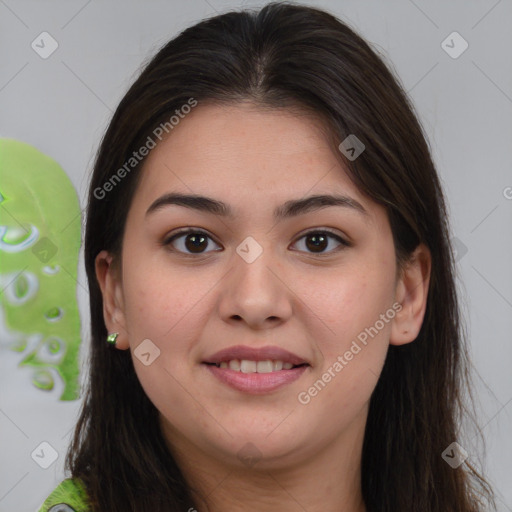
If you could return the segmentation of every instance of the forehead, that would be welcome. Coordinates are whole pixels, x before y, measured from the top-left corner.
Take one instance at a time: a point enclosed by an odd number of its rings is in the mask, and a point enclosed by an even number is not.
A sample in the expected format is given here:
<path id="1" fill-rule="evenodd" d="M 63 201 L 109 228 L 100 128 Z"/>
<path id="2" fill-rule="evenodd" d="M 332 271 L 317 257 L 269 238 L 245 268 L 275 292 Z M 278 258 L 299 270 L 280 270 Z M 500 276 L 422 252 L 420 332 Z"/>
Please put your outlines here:
<path id="1" fill-rule="evenodd" d="M 288 199 L 312 194 L 331 193 L 349 194 L 360 202 L 370 206 L 370 202 L 350 180 L 340 158 L 329 144 L 321 121 L 309 114 L 281 109 L 276 110 L 262 109 L 250 103 L 229 105 L 198 105 L 175 126 L 168 136 L 151 151 L 144 165 L 138 193 L 139 199 L 147 204 L 163 193 L 174 191 L 212 196 L 236 204 L 261 201 L 280 203 Z"/>

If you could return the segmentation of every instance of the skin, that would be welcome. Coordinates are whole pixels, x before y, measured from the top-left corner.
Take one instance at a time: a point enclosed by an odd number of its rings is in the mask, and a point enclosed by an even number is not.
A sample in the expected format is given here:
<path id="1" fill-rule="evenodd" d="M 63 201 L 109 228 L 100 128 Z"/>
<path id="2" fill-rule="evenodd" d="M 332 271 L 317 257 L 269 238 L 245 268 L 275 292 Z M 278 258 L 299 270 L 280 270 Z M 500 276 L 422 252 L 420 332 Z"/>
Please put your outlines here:
<path id="1" fill-rule="evenodd" d="M 166 441 L 190 484 L 204 493 L 210 511 L 331 511 L 364 512 L 360 486 L 361 453 L 369 400 L 383 366 L 388 346 L 409 343 L 417 337 L 425 312 L 431 263 L 428 249 L 421 244 L 402 273 L 398 273 L 391 230 L 384 208 L 367 198 L 352 184 L 340 160 L 323 137 L 319 120 L 285 111 L 262 110 L 247 102 L 229 106 L 199 105 L 150 153 L 128 215 L 120 265 L 104 250 L 96 258 L 97 275 L 103 293 L 105 322 L 109 332 L 118 332 L 117 349 L 134 351 L 143 340 L 150 339 L 160 350 L 160 356 L 147 367 L 134 356 L 135 370 L 145 391 L 159 411 Z M 249 395 L 224 385 L 200 363 L 218 350 L 238 344 L 256 347 L 278 345 L 306 359 L 311 365 L 297 381 L 264 395 Z M 374 323 L 397 302 L 403 307 L 306 406 L 298 402 L 298 394 L 308 390 L 350 347 L 359 334 Z M 330 206 L 277 222 L 273 219 L 273 209 L 289 200 L 322 193 L 348 195 L 364 206 L 367 216 L 347 207 Z M 237 215 L 230 219 L 176 205 L 166 206 L 146 216 L 146 211 L 156 198 L 170 191 L 205 195 L 227 203 Z M 184 235 L 166 247 L 161 242 L 183 227 L 199 228 L 210 236 L 202 254 L 192 253 Z M 304 233 L 328 228 L 352 244 L 346 248 L 333 238 L 317 252 Z M 253 263 L 247 263 L 235 250 L 248 235 L 254 238 L 264 251 Z M 238 456 L 249 441 L 255 448 L 255 463 L 249 464 Z"/>

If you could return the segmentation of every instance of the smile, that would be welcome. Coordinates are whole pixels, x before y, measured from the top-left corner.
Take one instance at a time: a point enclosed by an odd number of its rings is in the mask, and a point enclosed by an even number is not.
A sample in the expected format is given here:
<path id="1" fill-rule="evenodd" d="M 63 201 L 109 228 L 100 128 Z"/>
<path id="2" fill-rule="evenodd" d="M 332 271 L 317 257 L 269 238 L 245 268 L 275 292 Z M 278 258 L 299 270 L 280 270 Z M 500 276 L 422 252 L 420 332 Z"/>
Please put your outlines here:
<path id="1" fill-rule="evenodd" d="M 247 374 L 252 373 L 269 373 L 284 370 L 290 370 L 301 365 L 294 365 L 288 362 L 284 362 L 280 360 L 265 360 L 261 361 L 233 359 L 229 361 L 223 361 L 219 363 L 212 363 L 218 368 L 228 369 Z"/>
<path id="2" fill-rule="evenodd" d="M 306 363 L 296 366 L 278 360 L 272 361 L 230 360 L 229 362 L 213 363 L 203 363 L 202 365 L 217 381 L 230 388 L 247 394 L 258 395 L 269 393 L 290 384 L 301 377 L 302 375 L 310 366 Z M 239 369 L 232 369 L 231 366 L 233 366 Z"/>
<path id="3" fill-rule="evenodd" d="M 210 356 L 206 357 L 202 364 L 216 380 L 229 387 L 250 394 L 262 394 L 271 392 L 296 380 L 311 366 L 306 359 L 278 346 L 257 347 L 246 345 L 238 345 L 223 349 Z"/>

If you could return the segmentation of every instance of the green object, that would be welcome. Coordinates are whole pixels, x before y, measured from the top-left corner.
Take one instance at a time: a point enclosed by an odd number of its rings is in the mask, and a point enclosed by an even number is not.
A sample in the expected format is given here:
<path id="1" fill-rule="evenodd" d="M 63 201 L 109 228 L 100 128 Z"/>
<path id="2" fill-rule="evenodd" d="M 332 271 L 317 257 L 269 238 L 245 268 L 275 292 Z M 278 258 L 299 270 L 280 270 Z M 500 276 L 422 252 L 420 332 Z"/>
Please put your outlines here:
<path id="1" fill-rule="evenodd" d="M 41 507 L 37 512 L 90 512 L 90 507 L 88 501 L 88 497 L 83 482 L 79 479 L 68 478 L 62 481 L 47 498 Z"/>
<path id="2" fill-rule="evenodd" d="M 23 354 L 18 366 L 32 368 L 31 381 L 40 390 L 52 390 L 57 378 L 65 384 L 60 400 L 76 400 L 79 396 L 79 371 L 80 319 L 76 295 L 78 259 L 81 241 L 81 213 L 75 188 L 62 168 L 52 159 L 28 144 L 10 139 L 0 139 L 0 305 L 5 326 L 12 340 L 9 349 Z"/>
<path id="3" fill-rule="evenodd" d="M 107 338 L 107 342 L 113 345 L 115 345 L 117 340 L 118 334 L 119 333 L 111 333 L 113 334 L 109 334 Z"/>

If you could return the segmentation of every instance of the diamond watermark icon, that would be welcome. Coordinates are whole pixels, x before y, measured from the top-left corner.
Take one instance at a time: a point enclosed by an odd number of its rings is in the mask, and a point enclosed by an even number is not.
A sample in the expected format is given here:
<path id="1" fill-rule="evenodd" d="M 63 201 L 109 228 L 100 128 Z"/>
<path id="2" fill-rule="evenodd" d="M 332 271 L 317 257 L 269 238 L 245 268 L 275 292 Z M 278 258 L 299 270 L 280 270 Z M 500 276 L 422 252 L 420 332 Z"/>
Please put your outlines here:
<path id="1" fill-rule="evenodd" d="M 456 237 L 453 237 L 451 241 L 454 255 L 455 262 L 457 262 L 461 260 L 468 252 L 468 248 L 461 240 Z"/>
<path id="2" fill-rule="evenodd" d="M 47 237 L 43 237 L 33 246 L 32 251 L 33 253 L 42 263 L 46 263 L 57 253 L 58 249 L 56 245 Z"/>
<path id="3" fill-rule="evenodd" d="M 365 146 L 361 140 L 354 134 L 350 134 L 339 144 L 338 148 L 345 156 L 348 160 L 353 161 L 365 151 Z"/>
<path id="4" fill-rule="evenodd" d="M 456 442 L 452 442 L 443 452 L 442 457 L 452 468 L 456 469 L 468 458 L 468 454 L 461 445 Z"/>
<path id="5" fill-rule="evenodd" d="M 43 59 L 49 58 L 57 49 L 59 44 L 48 32 L 44 31 L 34 39 L 31 44 L 32 49 Z"/>
<path id="6" fill-rule="evenodd" d="M 252 237 L 248 236 L 237 246 L 236 251 L 247 263 L 252 263 L 262 254 L 263 250 L 262 246 Z"/>
<path id="7" fill-rule="evenodd" d="M 445 38 L 441 43 L 441 47 L 452 59 L 456 59 L 460 57 L 467 49 L 469 45 L 467 41 L 462 37 L 460 33 L 454 31 Z"/>
<path id="8" fill-rule="evenodd" d="M 160 355 L 160 350 L 157 345 L 150 340 L 146 339 L 140 343 L 134 351 L 134 355 L 146 366 L 151 365 Z"/>
<path id="9" fill-rule="evenodd" d="M 58 458 L 58 453 L 48 442 L 44 441 L 39 444 L 31 453 L 31 457 L 41 468 L 46 469 L 50 467 Z"/>
<path id="10" fill-rule="evenodd" d="M 262 457 L 262 454 L 258 448 L 252 443 L 248 442 L 238 451 L 237 456 L 240 461 L 247 466 L 250 467 L 254 466 Z"/>

